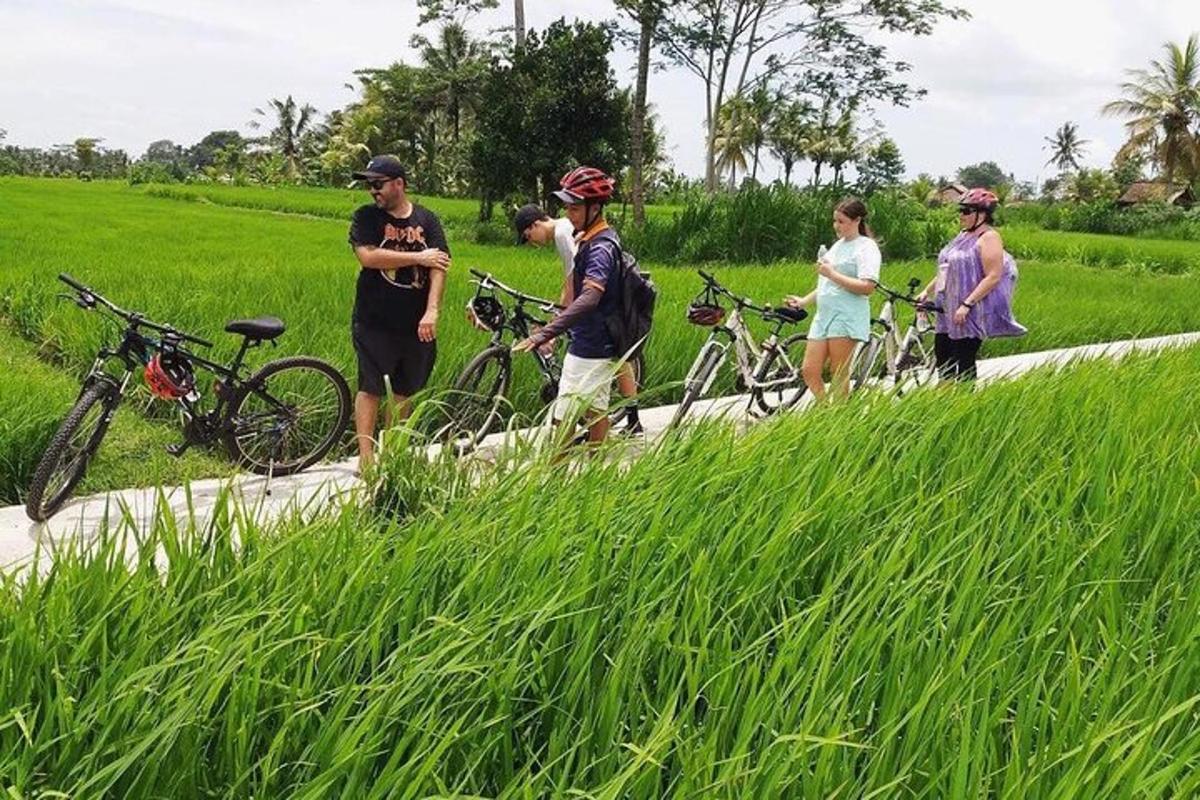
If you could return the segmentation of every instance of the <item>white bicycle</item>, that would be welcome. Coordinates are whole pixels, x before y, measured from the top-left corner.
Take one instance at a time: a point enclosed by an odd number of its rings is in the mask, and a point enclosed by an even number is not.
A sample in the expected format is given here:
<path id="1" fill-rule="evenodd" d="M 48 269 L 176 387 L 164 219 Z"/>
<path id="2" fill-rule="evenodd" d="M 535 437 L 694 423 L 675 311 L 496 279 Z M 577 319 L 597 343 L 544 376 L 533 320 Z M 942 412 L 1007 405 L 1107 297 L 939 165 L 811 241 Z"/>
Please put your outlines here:
<path id="1" fill-rule="evenodd" d="M 851 392 L 871 385 L 889 388 L 897 394 L 903 394 L 915 388 L 936 382 L 937 374 L 933 344 L 934 327 L 931 315 L 942 312 L 942 308 L 930 302 L 918 300 L 912 295 L 920 285 L 919 279 L 913 277 L 908 284 L 908 294 L 901 294 L 881 285 L 876 288 L 887 297 L 878 318 L 872 320 L 873 326 L 869 340 L 858 348 L 851 365 Z M 913 319 L 901 335 L 896 312 L 900 302 L 911 306 L 915 312 Z"/>
<path id="2" fill-rule="evenodd" d="M 807 311 L 785 307 L 756 306 L 750 299 L 735 295 L 704 271 L 697 271 L 706 283 L 702 295 L 691 304 L 688 311 L 688 322 L 712 329 L 684 380 L 683 395 L 670 425 L 677 427 L 694 403 L 709 391 L 720 368 L 732 349 L 735 360 L 735 385 L 739 391 L 749 391 L 749 411 L 764 416 L 791 409 L 807 390 L 800 371 L 807 335 L 798 333 L 786 337 L 782 335 L 785 326 L 796 324 L 806 318 Z M 755 341 L 742 316 L 747 311 L 754 313 L 773 327 L 760 345 Z M 719 301 L 726 297 L 734 307 L 728 315 Z"/>

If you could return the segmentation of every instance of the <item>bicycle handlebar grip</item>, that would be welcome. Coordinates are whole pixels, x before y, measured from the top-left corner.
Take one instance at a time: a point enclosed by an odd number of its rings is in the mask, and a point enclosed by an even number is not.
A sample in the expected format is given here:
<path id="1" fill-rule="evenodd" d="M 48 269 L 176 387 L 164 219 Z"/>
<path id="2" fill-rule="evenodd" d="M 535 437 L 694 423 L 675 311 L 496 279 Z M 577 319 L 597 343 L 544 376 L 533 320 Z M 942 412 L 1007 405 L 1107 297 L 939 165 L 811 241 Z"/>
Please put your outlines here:
<path id="1" fill-rule="evenodd" d="M 702 278 L 711 283 L 716 283 L 716 279 L 714 277 L 702 270 L 697 270 L 698 273 Z"/>
<path id="2" fill-rule="evenodd" d="M 489 277 L 488 274 L 481 272 L 474 268 L 470 268 L 469 271 L 471 274 L 481 279 L 486 279 Z"/>
<path id="3" fill-rule="evenodd" d="M 85 286 L 66 273 L 59 273 L 58 279 L 80 292 L 91 293 L 91 291 Z"/>

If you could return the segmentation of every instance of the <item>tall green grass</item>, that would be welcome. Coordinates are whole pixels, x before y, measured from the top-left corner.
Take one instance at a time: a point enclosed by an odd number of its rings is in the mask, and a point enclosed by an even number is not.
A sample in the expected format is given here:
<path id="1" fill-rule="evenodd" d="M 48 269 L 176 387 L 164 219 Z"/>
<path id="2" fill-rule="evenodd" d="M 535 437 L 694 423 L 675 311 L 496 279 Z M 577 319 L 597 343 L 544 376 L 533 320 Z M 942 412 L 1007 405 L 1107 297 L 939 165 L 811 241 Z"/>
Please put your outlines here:
<path id="1" fill-rule="evenodd" d="M 1180 241 L 1134 238 L 1123 236 L 1041 230 L 1022 226 L 1010 225 L 1000 230 L 1006 247 L 1017 259 L 1038 259 L 1075 262 L 1086 266 L 1103 267 L 1130 267 L 1138 270 L 1171 274 L 1200 271 L 1200 241 Z"/>
<path id="2" fill-rule="evenodd" d="M 228 319 L 266 313 L 280 316 L 290 326 L 277 347 L 252 352 L 255 366 L 277 356 L 304 352 L 332 361 L 353 381 L 354 361 L 348 330 L 357 267 L 346 241 L 347 222 L 289 214 L 263 214 L 232 207 L 157 199 L 122 185 L 0 179 L 0 240 L 0 315 L 73 378 L 86 370 L 107 329 L 99 319 L 55 298 L 57 272 L 66 269 L 118 302 L 217 341 L 216 358 L 232 357 L 238 339 L 220 333 Z M 1016 314 L 1031 330 L 1025 338 L 987 343 L 985 357 L 1118 339 L 1200 329 L 1200 275 L 1171 276 L 1117 269 L 1084 269 L 1073 263 L 1022 262 Z M 439 329 L 439 358 L 429 387 L 435 391 L 449 387 L 469 358 L 486 344 L 488 338 L 466 324 L 461 311 L 472 290 L 467 267 L 491 271 L 512 284 L 549 297 L 557 296 L 560 272 L 554 253 L 526 248 L 487 246 L 451 239 L 454 261 Z M 654 402 L 671 400 L 708 331 L 686 324 L 684 309 L 702 285 L 692 268 L 666 266 L 643 259 L 661 290 L 655 327 L 647 352 L 647 385 L 668 388 L 654 395 Z M 710 269 L 734 291 L 762 302 L 778 302 L 785 294 L 806 292 L 815 285 L 815 276 L 808 260 L 770 265 L 719 265 Z M 539 411 L 537 374 L 529 358 L 517 359 L 514 401 L 522 415 Z M 884 282 L 901 288 L 912 275 L 926 282 L 933 273 L 932 261 L 884 264 Z M 58 223 L 62 206 L 71 201 L 89 209 L 85 224 L 64 227 Z M 163 472 L 150 468 L 133 476 L 139 484 L 173 483 L 179 478 L 168 461 Z M 61 405 L 74 401 L 75 387 L 67 381 L 46 390 Z M 158 403 L 153 414 L 169 422 L 169 408 Z M 732 390 L 731 376 L 725 375 L 716 390 Z"/>
<path id="3" fill-rule="evenodd" d="M 1031 203 L 1002 209 L 1002 217 L 1005 222 L 1037 227 L 1045 229 L 1191 241 L 1200 241 L 1200 209 L 1186 209 L 1154 203 L 1125 208 L 1119 208 L 1108 202 L 1055 204 Z"/>
<path id="4" fill-rule="evenodd" d="M 716 262 L 747 263 L 814 259 L 819 245 L 831 241 L 831 213 L 844 194 L 828 191 L 798 191 L 784 187 L 750 187 L 733 194 L 722 194 L 695 198 L 669 220 L 650 217 L 643 229 L 622 228 L 631 250 L 646 259 L 674 263 Z M 869 200 L 869 223 L 875 232 L 887 259 L 907 260 L 933 256 L 955 232 L 955 221 L 947 211 L 931 210 L 902 196 L 879 193 Z"/>
<path id="5" fill-rule="evenodd" d="M 1197 427 L 1199 349 L 1114 365 L 1090 364 L 1060 376 L 1041 375 L 974 393 L 951 390 L 914 395 L 900 403 L 851 404 L 767 423 L 740 437 L 721 425 L 665 444 L 628 465 L 598 459 L 491 474 L 467 497 L 424 493 L 423 513 L 399 523 L 349 510 L 306 524 L 243 531 L 241 549 L 232 548 L 228 521 L 191 535 L 161 524 L 133 566 L 108 551 L 61 556 L 42 576 L 5 580 L 0 591 L 0 775 L 16 797 L 56 791 L 79 797 L 499 797 L 1190 797 L 1200 791 L 1200 593 Z M 150 554 L 162 544 L 171 567 L 161 576 Z"/>

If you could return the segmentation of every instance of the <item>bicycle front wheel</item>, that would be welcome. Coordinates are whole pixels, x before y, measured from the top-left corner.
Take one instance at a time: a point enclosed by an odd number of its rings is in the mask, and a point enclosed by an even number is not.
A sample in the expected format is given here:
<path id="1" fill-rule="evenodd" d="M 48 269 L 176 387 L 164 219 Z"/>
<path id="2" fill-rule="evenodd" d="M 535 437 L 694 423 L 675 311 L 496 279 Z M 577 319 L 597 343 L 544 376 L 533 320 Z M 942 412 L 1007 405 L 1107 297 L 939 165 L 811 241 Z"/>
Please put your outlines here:
<path id="1" fill-rule="evenodd" d="M 793 408 L 807 390 L 801 371 L 807 339 L 806 334 L 800 333 L 787 338 L 765 354 L 757 372 L 751 392 L 752 400 L 764 414 L 773 414 Z"/>
<path id="2" fill-rule="evenodd" d="M 481 440 L 500 426 L 503 420 L 511 378 L 511 351 L 501 344 L 486 349 L 475 356 L 455 381 L 449 401 L 449 422 L 444 429 L 444 438 L 463 451 L 474 448 Z"/>
<path id="3" fill-rule="evenodd" d="M 34 521 L 45 521 L 60 509 L 84 475 L 89 462 L 101 444 L 121 396 L 116 385 L 108 380 L 97 380 L 85 389 L 56 432 L 34 471 L 26 501 L 26 513 Z"/>
<path id="4" fill-rule="evenodd" d="M 726 349 L 711 338 L 704 346 L 685 379 L 683 395 L 668 428 L 674 428 L 681 424 L 693 404 L 700 399 L 711 384 L 713 376 L 725 357 Z"/>
<path id="5" fill-rule="evenodd" d="M 871 380 L 882 378 L 886 372 L 886 350 L 884 337 L 872 332 L 870 339 L 859 348 L 852 364 L 850 374 L 850 391 L 854 392 L 859 390 Z"/>
<path id="6" fill-rule="evenodd" d="M 259 474 L 286 475 L 301 471 L 320 460 L 338 443 L 346 428 L 351 412 L 351 394 L 345 379 L 334 367 L 318 359 L 303 356 L 282 359 L 266 364 L 246 382 L 232 402 L 223 441 L 232 458 L 240 464 Z"/>

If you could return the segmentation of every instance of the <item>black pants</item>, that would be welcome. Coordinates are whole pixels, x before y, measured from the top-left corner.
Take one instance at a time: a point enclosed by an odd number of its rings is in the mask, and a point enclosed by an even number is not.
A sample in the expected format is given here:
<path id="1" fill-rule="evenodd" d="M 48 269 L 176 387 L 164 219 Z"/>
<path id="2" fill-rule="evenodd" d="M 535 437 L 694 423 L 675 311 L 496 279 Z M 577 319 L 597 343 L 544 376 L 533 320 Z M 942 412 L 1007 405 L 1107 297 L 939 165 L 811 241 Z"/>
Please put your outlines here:
<path id="1" fill-rule="evenodd" d="M 949 380 L 974 380 L 976 376 L 976 360 L 982 341 L 978 338 L 951 339 L 946 333 L 936 333 L 934 347 L 936 364 L 941 378 Z"/>

